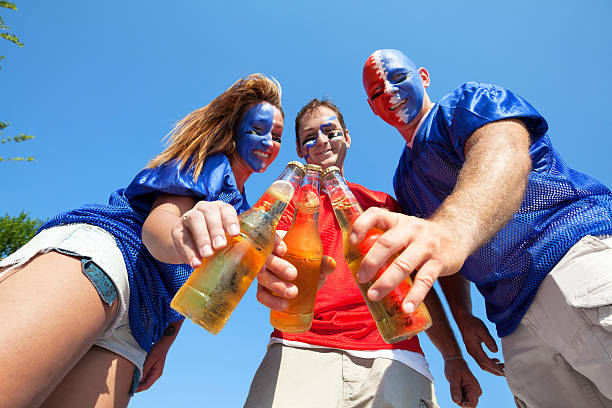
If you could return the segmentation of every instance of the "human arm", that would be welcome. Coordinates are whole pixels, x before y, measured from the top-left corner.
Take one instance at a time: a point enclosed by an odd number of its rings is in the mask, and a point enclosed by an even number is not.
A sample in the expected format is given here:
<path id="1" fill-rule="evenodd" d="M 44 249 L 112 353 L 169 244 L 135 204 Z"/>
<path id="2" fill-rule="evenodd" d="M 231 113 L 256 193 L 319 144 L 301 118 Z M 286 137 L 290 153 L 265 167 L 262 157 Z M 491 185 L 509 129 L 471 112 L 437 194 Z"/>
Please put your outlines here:
<path id="1" fill-rule="evenodd" d="M 221 201 L 196 201 L 193 197 L 162 194 L 154 201 L 152 209 L 143 226 L 143 242 L 151 254 L 159 261 L 176 264 L 187 263 L 193 267 L 199 266 L 202 258 L 211 256 L 214 250 L 223 249 L 227 245 L 226 233 L 232 236 L 238 235 L 240 231 L 237 213 L 233 206 Z"/>
<path id="2" fill-rule="evenodd" d="M 478 400 L 482 393 L 481 387 L 469 368 L 463 357 L 440 300 L 435 290 L 431 290 L 426 296 L 424 301 L 432 318 L 433 324 L 426 332 L 431 341 L 441 354 L 444 360 L 444 369 L 445 375 L 450 385 L 450 391 L 453 401 L 459 405 L 465 407 L 477 407 Z"/>
<path id="3" fill-rule="evenodd" d="M 161 377 L 164 368 L 166 357 L 170 347 L 176 338 L 184 320 L 181 320 L 176 322 L 170 323 L 164 332 L 163 336 L 153 345 L 144 362 L 142 377 L 140 379 L 136 392 L 140 392 L 146 390 L 152 386 L 154 382 Z"/>
<path id="4" fill-rule="evenodd" d="M 437 278 L 455 273 L 460 269 L 467 257 L 492 237 L 510 218 L 518 209 L 522 201 L 531 167 L 529 152 L 530 135 L 522 121 L 515 119 L 509 119 L 490 123 L 479 128 L 470 135 L 465 145 L 465 160 L 453 192 L 446 198 L 436 213 L 429 219 L 420 219 L 371 207 L 355 221 L 350 238 L 353 243 L 359 243 L 371 228 L 376 227 L 387 230 L 374 244 L 362 262 L 357 278 L 361 282 L 368 282 L 393 254 L 402 252 L 368 290 L 368 298 L 378 300 L 387 294 L 415 270 L 417 271 L 412 289 L 402 302 L 406 312 L 412 312 L 422 301 Z"/>
<path id="5" fill-rule="evenodd" d="M 454 318 L 461 333 L 467 351 L 477 363 L 481 369 L 497 376 L 504 376 L 504 365 L 498 358 L 490 358 L 484 350 L 481 343 L 484 343 L 490 351 L 497 352 L 498 348 L 496 343 L 483 322 L 472 314 L 472 308 L 469 283 L 461 274 L 455 274 L 450 276 L 440 278 L 439 282 Z"/>

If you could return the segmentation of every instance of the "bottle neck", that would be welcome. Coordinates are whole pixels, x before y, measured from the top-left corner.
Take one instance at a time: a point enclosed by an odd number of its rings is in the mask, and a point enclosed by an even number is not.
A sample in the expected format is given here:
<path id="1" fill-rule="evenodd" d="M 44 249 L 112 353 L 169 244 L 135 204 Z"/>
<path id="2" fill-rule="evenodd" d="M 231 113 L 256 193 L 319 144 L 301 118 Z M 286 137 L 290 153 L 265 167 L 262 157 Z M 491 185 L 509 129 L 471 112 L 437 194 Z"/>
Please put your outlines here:
<path id="1" fill-rule="evenodd" d="M 277 179 L 265 192 L 252 208 L 244 213 L 240 215 L 241 225 L 241 231 L 249 236 L 256 241 L 261 243 L 271 241 L 273 245 L 275 229 L 284 211 L 291 200 L 296 189 L 302 179 L 304 174 L 301 169 L 289 164 Z"/>
<path id="2" fill-rule="evenodd" d="M 348 234 L 352 224 L 359 216 L 363 211 L 352 192 L 339 172 L 334 172 L 326 176 L 323 182 L 324 189 L 329 197 L 337 219 L 344 234 Z"/>
<path id="3" fill-rule="evenodd" d="M 294 224 L 307 223 L 314 223 L 318 226 L 318 219 L 320 199 L 319 189 L 320 171 L 307 170 L 297 197 L 294 218 Z"/>

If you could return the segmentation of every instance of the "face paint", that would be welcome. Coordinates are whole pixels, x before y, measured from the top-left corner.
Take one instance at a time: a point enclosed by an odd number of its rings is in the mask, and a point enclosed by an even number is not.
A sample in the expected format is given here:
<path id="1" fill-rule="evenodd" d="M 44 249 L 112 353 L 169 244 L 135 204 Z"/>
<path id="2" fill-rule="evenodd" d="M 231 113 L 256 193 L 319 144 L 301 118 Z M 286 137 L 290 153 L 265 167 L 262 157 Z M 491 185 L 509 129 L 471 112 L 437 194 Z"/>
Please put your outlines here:
<path id="1" fill-rule="evenodd" d="M 326 107 L 322 106 L 312 111 L 301 119 L 299 132 L 300 138 L 299 153 L 306 159 L 307 163 L 316 164 L 325 167 L 332 166 L 342 166 L 347 150 L 350 145 L 348 134 L 342 130 L 342 126 L 334 111 Z"/>
<path id="2" fill-rule="evenodd" d="M 319 126 L 319 132 L 324 135 L 330 140 L 336 137 L 342 136 L 342 131 L 332 128 L 332 122 L 338 118 L 336 116 L 332 116 L 327 118 L 326 122 Z M 303 143 L 303 145 L 306 149 L 305 160 L 309 159 L 309 152 L 310 148 L 315 147 L 319 138 L 319 133 L 317 133 L 316 137 Z"/>
<path id="3" fill-rule="evenodd" d="M 369 102 L 378 115 L 386 122 L 395 127 L 402 127 L 414 120 L 422 108 L 424 96 L 424 86 L 417 67 L 409 58 L 399 51 L 387 49 L 375 51 L 367 60 L 363 70 L 363 83 Z"/>
<path id="4" fill-rule="evenodd" d="M 238 127 L 236 135 L 236 149 L 239 154 L 253 171 L 258 172 L 264 171 L 271 162 L 275 159 L 280 147 L 280 139 L 282 132 L 282 116 L 276 108 L 267 102 L 263 102 L 253 106 L 248 109 Z"/>

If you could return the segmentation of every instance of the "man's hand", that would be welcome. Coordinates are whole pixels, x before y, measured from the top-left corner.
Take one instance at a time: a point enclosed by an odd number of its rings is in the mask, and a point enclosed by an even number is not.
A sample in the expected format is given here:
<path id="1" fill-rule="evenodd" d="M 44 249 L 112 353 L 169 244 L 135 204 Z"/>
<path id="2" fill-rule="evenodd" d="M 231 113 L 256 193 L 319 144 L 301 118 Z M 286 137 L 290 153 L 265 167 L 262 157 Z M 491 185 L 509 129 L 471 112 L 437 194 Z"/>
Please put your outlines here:
<path id="1" fill-rule="evenodd" d="M 478 318 L 470 314 L 461 318 L 457 323 L 460 329 L 466 349 L 472 357 L 477 362 L 481 369 L 497 376 L 504 376 L 505 365 L 496 358 L 490 358 L 483 349 L 482 344 L 483 342 L 491 352 L 497 352 L 498 348 L 496 343 L 483 322 Z"/>
<path id="2" fill-rule="evenodd" d="M 257 298 L 260 303 L 273 310 L 282 311 L 286 309 L 288 305 L 288 300 L 297 296 L 298 289 L 295 285 L 291 283 L 297 276 L 297 270 L 292 264 L 282 258 L 286 254 L 287 248 L 282 239 L 286 232 L 277 230 L 277 238 L 273 252 L 262 269 L 257 276 L 258 283 L 257 290 Z M 323 285 L 327 276 L 334 271 L 336 264 L 335 260 L 328 256 L 323 256 L 322 261 L 321 275 L 319 281 L 319 288 Z"/>
<path id="3" fill-rule="evenodd" d="M 450 385 L 450 390 L 451 396 L 454 402 L 463 407 L 468 407 L 472 408 L 477 406 L 479 398 L 482 394 L 481 388 L 477 380 L 472 373 L 467 364 L 462 358 L 451 358 L 445 360 L 445 375 Z"/>
<path id="4" fill-rule="evenodd" d="M 358 281 L 364 283 L 373 279 L 377 272 L 394 254 L 401 252 L 386 270 L 374 283 L 368 291 L 368 297 L 375 301 L 385 296 L 414 271 L 417 270 L 412 289 L 405 298 L 402 305 L 405 313 L 412 313 L 423 300 L 437 278 L 455 273 L 460 269 L 469 253 L 469 249 L 462 245 L 461 239 L 447 226 L 437 222 L 390 212 L 379 208 L 372 207 L 367 210 L 355 221 L 350 238 L 351 243 L 355 244 L 361 242 L 369 230 L 375 227 L 386 231 L 374 244 L 364 258 L 357 276 Z"/>

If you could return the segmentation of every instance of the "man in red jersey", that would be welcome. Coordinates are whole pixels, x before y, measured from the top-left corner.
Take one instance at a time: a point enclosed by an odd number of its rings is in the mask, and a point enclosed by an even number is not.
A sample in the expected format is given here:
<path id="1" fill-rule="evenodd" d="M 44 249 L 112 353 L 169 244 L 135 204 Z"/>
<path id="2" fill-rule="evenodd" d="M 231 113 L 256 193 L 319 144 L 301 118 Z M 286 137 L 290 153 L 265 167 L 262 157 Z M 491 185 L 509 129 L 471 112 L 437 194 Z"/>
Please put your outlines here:
<path id="1" fill-rule="evenodd" d="M 334 215 L 329 198 L 322 193 L 319 217 L 319 229 L 325 255 L 333 257 L 337 263 L 337 267 L 317 293 L 312 328 L 305 333 L 287 333 L 275 330 L 272 334 L 268 350 L 253 380 L 245 407 L 381 407 L 437 407 L 432 378 L 417 337 L 393 344 L 384 342 L 344 259 L 342 233 Z M 296 152 L 309 163 L 327 167 L 336 166 L 343 170 L 343 163 L 352 142 L 341 113 L 332 102 L 313 99 L 296 116 Z M 426 332 L 444 358 L 446 376 L 450 384 L 452 399 L 461 406 L 475 407 L 482 390 L 464 361 L 437 294 L 433 292 L 426 302 L 435 324 Z M 258 300 L 272 309 L 281 310 L 288 306 L 285 298 L 296 296 L 297 288 L 267 269 L 258 276 Z M 355 183 L 347 183 L 363 208 L 380 207 L 401 213 L 399 205 L 390 195 L 370 190 Z M 277 228 L 283 232 L 289 229 L 295 204 L 292 200 Z M 268 264 L 270 269 L 275 269 L 272 260 Z"/>

